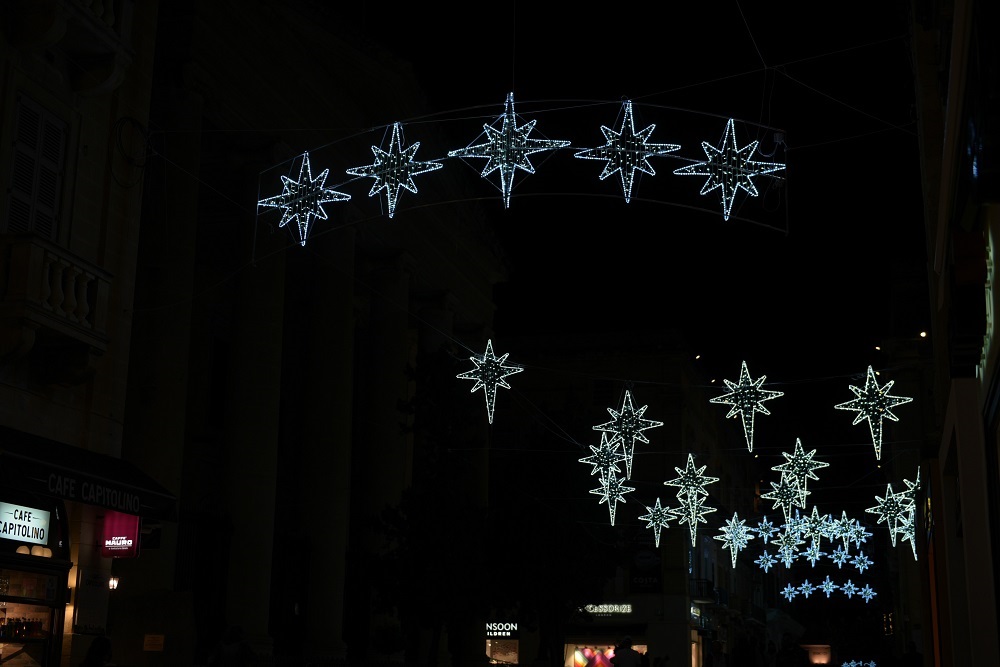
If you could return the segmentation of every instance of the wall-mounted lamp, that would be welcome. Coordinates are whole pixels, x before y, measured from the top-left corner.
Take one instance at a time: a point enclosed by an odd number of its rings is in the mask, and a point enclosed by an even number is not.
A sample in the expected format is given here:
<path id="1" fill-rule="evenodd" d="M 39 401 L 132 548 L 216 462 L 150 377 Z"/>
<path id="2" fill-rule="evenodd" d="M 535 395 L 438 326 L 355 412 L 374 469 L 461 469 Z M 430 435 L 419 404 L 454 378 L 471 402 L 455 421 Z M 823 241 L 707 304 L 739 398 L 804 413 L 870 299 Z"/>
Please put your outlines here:
<path id="1" fill-rule="evenodd" d="M 113 591 L 117 589 L 119 582 L 119 577 L 115 576 L 111 576 L 108 582 L 109 590 Z"/>

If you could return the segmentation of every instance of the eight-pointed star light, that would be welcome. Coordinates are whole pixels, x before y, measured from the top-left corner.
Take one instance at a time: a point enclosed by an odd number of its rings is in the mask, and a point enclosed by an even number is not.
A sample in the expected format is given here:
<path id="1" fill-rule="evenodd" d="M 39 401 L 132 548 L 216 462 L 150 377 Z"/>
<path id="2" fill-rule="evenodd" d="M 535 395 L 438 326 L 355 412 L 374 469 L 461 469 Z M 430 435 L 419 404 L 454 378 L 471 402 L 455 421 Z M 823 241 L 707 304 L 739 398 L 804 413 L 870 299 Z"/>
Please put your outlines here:
<path id="1" fill-rule="evenodd" d="M 729 118 L 721 145 L 719 149 L 706 142 L 701 144 L 708 160 L 703 162 L 699 162 L 674 170 L 673 174 L 708 176 L 707 180 L 701 189 L 700 194 L 704 195 L 716 189 L 721 189 L 724 220 L 728 220 L 737 191 L 741 189 L 753 196 L 758 196 L 758 192 L 752 178 L 757 175 L 767 174 L 786 168 L 782 163 L 757 162 L 750 159 L 757 149 L 758 144 L 756 140 L 741 148 L 737 147 L 733 120 Z"/>
<path id="2" fill-rule="evenodd" d="M 349 175 L 371 177 L 376 180 L 369 193 L 369 197 L 376 195 L 380 190 L 385 190 L 388 198 L 388 216 L 393 218 L 400 188 L 404 188 L 414 194 L 418 192 L 412 176 L 439 169 L 444 165 L 438 162 L 420 162 L 413 159 L 420 145 L 418 141 L 404 150 L 402 146 L 402 131 L 400 123 L 394 123 L 388 153 L 377 146 L 370 146 L 375 158 L 374 164 L 347 169 Z"/>
<path id="3" fill-rule="evenodd" d="M 858 413 L 853 422 L 854 426 L 863 420 L 868 420 L 875 450 L 877 460 L 880 460 L 883 438 L 883 419 L 889 419 L 893 421 L 899 421 L 898 417 L 890 410 L 895 406 L 911 402 L 912 398 L 889 395 L 889 391 L 895 382 L 890 380 L 883 386 L 879 388 L 873 367 L 868 365 L 865 387 L 861 388 L 850 384 L 849 387 L 856 397 L 850 401 L 836 405 L 837 409 L 857 411 Z"/>
<path id="4" fill-rule="evenodd" d="M 488 161 L 480 175 L 484 178 L 494 171 L 500 170 L 501 189 L 505 207 L 509 207 L 514 175 L 518 168 L 532 175 L 536 171 L 528 158 L 533 153 L 560 148 L 570 145 L 570 141 L 527 138 L 538 122 L 533 120 L 521 126 L 517 126 L 517 117 L 514 110 L 514 99 L 512 91 L 506 99 L 501 128 L 497 130 L 489 124 L 483 125 L 488 141 L 448 152 L 448 157 L 465 157 L 486 158 Z"/>
<path id="5" fill-rule="evenodd" d="M 350 199 L 350 195 L 323 187 L 330 170 L 325 168 L 314 180 L 311 173 L 311 167 L 308 152 L 302 154 L 298 181 L 282 175 L 283 189 L 281 194 L 258 201 L 258 207 L 284 209 L 278 227 L 284 227 L 290 222 L 296 222 L 300 246 L 305 246 L 309 233 L 313 218 L 326 220 L 328 217 L 322 205 L 329 202 L 346 201 Z"/>
<path id="6" fill-rule="evenodd" d="M 612 408 L 606 408 L 613 419 L 603 424 L 593 426 L 593 430 L 608 432 L 614 434 L 611 440 L 612 444 L 621 441 L 626 458 L 626 478 L 631 479 L 633 456 L 636 441 L 649 442 L 643 431 L 653 427 L 662 426 L 662 422 L 642 418 L 648 406 L 643 406 L 637 410 L 633 405 L 630 392 L 626 389 L 620 413 Z"/>
<path id="7" fill-rule="evenodd" d="M 819 480 L 814 471 L 829 466 L 829 463 L 817 461 L 813 459 L 816 453 L 816 449 L 811 450 L 808 454 L 804 452 L 800 438 L 796 438 L 794 450 L 791 455 L 785 452 L 780 453 L 786 458 L 786 462 L 772 467 L 771 470 L 786 473 L 795 481 L 800 490 L 800 498 L 798 503 L 800 507 L 805 507 L 805 497 L 808 493 L 807 488 L 808 479 Z"/>
<path id="8" fill-rule="evenodd" d="M 655 547 L 659 547 L 661 529 L 668 527 L 668 521 L 674 519 L 675 516 L 668 507 L 663 507 L 658 496 L 653 507 L 646 506 L 648 513 L 638 518 L 648 522 L 646 527 L 654 530 Z"/>
<path id="9" fill-rule="evenodd" d="M 741 415 L 745 437 L 749 451 L 753 452 L 754 414 L 758 412 L 769 416 L 769 411 L 763 406 L 763 402 L 783 395 L 784 392 L 760 389 L 767 376 L 761 376 L 757 381 L 751 380 L 745 360 L 743 360 L 738 384 L 724 378 L 725 383 L 729 389 L 729 393 L 709 399 L 711 403 L 728 404 L 732 406 L 725 417 L 730 418 Z"/>
<path id="10" fill-rule="evenodd" d="M 485 354 L 481 357 L 474 356 L 469 358 L 477 367 L 473 370 L 458 374 L 456 378 L 475 380 L 475 384 L 470 391 L 473 392 L 482 387 L 485 395 L 489 423 L 492 424 L 497 386 L 510 389 L 510 386 L 504 378 L 522 371 L 523 367 L 503 365 L 509 354 L 507 352 L 498 358 L 494 355 L 491 338 L 487 343 Z"/>
<path id="11" fill-rule="evenodd" d="M 574 157 L 606 161 L 605 165 L 598 179 L 603 180 L 615 173 L 619 173 L 626 203 L 630 202 L 636 170 L 654 177 L 655 171 L 648 160 L 649 157 L 662 155 L 680 149 L 680 144 L 653 144 L 648 141 L 656 125 L 650 125 L 637 133 L 634 128 L 632 102 L 628 99 L 624 104 L 624 117 L 620 131 L 616 131 L 603 125 L 600 128 L 606 139 L 606 144 L 600 147 L 578 151 Z"/>

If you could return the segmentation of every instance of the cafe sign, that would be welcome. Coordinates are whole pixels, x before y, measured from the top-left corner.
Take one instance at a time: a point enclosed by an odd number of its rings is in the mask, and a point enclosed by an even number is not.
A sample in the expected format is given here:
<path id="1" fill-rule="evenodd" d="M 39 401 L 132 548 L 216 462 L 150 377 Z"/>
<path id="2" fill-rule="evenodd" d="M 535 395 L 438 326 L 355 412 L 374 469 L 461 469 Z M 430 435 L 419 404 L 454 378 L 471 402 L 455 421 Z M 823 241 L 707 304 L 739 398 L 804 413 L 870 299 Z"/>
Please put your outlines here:
<path id="1" fill-rule="evenodd" d="M 43 545 L 47 544 L 48 538 L 50 512 L 36 508 L 0 502 L 0 538 Z"/>

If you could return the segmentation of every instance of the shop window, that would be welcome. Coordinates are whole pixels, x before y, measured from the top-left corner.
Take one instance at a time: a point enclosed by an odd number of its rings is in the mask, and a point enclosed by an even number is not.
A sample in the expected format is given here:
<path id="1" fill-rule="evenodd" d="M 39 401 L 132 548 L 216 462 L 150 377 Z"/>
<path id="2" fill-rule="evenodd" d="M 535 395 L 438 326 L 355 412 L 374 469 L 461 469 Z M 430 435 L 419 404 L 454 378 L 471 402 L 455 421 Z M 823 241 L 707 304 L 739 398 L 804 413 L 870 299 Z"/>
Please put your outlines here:
<path id="1" fill-rule="evenodd" d="M 47 240 L 55 241 L 57 230 L 57 220 L 65 158 L 66 124 L 50 112 L 25 96 L 20 96 L 17 106 L 12 151 L 11 177 L 9 186 L 8 209 L 3 231 L 9 234 L 33 233 Z"/>

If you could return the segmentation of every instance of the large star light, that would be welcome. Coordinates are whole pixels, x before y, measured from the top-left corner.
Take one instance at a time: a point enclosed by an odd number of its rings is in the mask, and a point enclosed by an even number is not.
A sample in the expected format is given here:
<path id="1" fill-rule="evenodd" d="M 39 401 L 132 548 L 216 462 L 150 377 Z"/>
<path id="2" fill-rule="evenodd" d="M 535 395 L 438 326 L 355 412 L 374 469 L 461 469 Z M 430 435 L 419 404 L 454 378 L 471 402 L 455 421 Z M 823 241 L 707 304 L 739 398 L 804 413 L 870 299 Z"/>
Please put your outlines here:
<path id="1" fill-rule="evenodd" d="M 418 192 L 412 176 L 440 169 L 443 165 L 438 162 L 423 162 L 413 161 L 420 144 L 416 142 L 404 150 L 402 146 L 402 133 L 401 126 L 398 122 L 394 123 L 388 153 L 377 146 L 370 146 L 375 158 L 374 164 L 347 169 L 348 174 L 357 176 L 372 177 L 375 181 L 369 193 L 369 197 L 374 196 L 382 190 L 386 191 L 388 202 L 388 215 L 392 219 L 398 198 L 400 188 L 404 188 L 414 194 Z"/>
<path id="2" fill-rule="evenodd" d="M 736 561 L 738 552 L 747 547 L 748 541 L 754 537 L 750 528 L 745 525 L 745 520 L 738 519 L 737 513 L 734 512 L 732 519 L 727 520 L 725 526 L 720 529 L 721 533 L 713 538 L 722 541 L 723 545 L 722 549 L 729 549 L 731 554 L 732 568 L 736 568 Z"/>
<path id="3" fill-rule="evenodd" d="M 772 508 L 781 508 L 787 522 L 791 514 L 793 506 L 799 504 L 804 495 L 812 492 L 808 491 L 803 491 L 791 476 L 786 473 L 782 473 L 778 483 L 771 481 L 772 491 L 760 495 L 761 499 L 767 499 L 775 501 Z"/>
<path id="4" fill-rule="evenodd" d="M 599 504 L 604 503 L 608 503 L 610 518 L 610 524 L 614 527 L 616 511 L 616 507 L 618 502 L 626 503 L 624 495 L 636 489 L 624 485 L 625 479 L 619 479 L 615 474 L 601 478 L 601 487 L 590 491 L 590 493 L 597 494 L 602 496 Z"/>
<path id="5" fill-rule="evenodd" d="M 709 399 L 711 403 L 728 404 L 732 406 L 725 417 L 730 418 L 741 415 L 745 437 L 749 451 L 753 452 L 754 416 L 757 411 L 765 415 L 771 414 L 763 405 L 764 401 L 782 396 L 784 392 L 760 389 L 767 376 L 762 376 L 755 381 L 751 379 L 747 369 L 747 364 L 743 360 L 738 384 L 724 378 L 725 383 L 729 389 L 729 393 Z"/>
<path id="6" fill-rule="evenodd" d="M 628 458 L 621 450 L 620 444 L 616 441 L 612 443 L 609 439 L 607 433 L 602 433 L 600 446 L 589 445 L 593 455 L 579 459 L 579 462 L 593 465 L 591 475 L 599 474 L 604 477 L 609 476 L 613 473 L 621 472 L 618 463 Z"/>
<path id="7" fill-rule="evenodd" d="M 715 507 L 705 506 L 706 497 L 695 494 L 682 499 L 679 507 L 670 509 L 671 514 L 677 517 L 679 524 L 688 524 L 691 542 L 692 547 L 696 546 L 697 528 L 699 523 L 707 523 L 705 515 L 716 511 Z"/>
<path id="8" fill-rule="evenodd" d="M 487 343 L 485 354 L 481 357 L 470 357 L 471 361 L 476 365 L 476 369 L 459 374 L 456 378 L 475 380 L 475 384 L 469 392 L 474 392 L 481 387 L 484 391 L 489 423 L 492 424 L 497 387 L 511 388 L 504 378 L 523 371 L 523 367 L 503 365 L 509 354 L 503 354 L 500 358 L 494 355 L 491 338 Z"/>
<path id="9" fill-rule="evenodd" d="M 308 151 L 302 155 L 298 181 L 282 175 L 283 189 L 282 194 L 257 201 L 259 207 L 284 209 L 278 228 L 286 226 L 290 222 L 296 222 L 300 245 L 305 247 L 313 218 L 326 220 L 328 217 L 322 205 L 329 202 L 346 201 L 350 199 L 350 195 L 323 187 L 330 170 L 325 168 L 314 180 L 312 176 Z"/>
<path id="10" fill-rule="evenodd" d="M 500 170 L 501 189 L 505 207 L 509 207 L 514 175 L 518 168 L 532 175 L 536 171 L 527 157 L 534 153 L 570 146 L 571 141 L 540 139 L 528 139 L 537 122 L 533 120 L 521 126 L 517 126 L 517 117 L 514 110 L 514 99 L 512 91 L 506 99 L 501 128 L 497 130 L 489 124 L 483 125 L 488 141 L 461 149 L 449 151 L 447 156 L 485 158 L 489 160 L 480 175 L 485 178 L 495 170 Z"/>
<path id="11" fill-rule="evenodd" d="M 866 381 L 863 389 L 849 384 L 849 388 L 857 397 L 845 403 L 837 404 L 835 408 L 845 410 L 850 410 L 858 412 L 853 422 L 854 426 L 863 420 L 868 420 L 876 455 L 876 459 L 880 461 L 883 438 L 883 419 L 888 419 L 899 422 L 898 417 L 890 410 L 895 406 L 911 402 L 912 398 L 889 395 L 889 391 L 895 382 L 890 380 L 883 386 L 879 388 L 873 367 L 868 365 Z"/>
<path id="12" fill-rule="evenodd" d="M 646 527 L 653 529 L 654 533 L 655 546 L 659 547 L 661 529 L 669 527 L 668 521 L 676 518 L 668 507 L 663 507 L 658 496 L 653 507 L 646 506 L 648 513 L 638 518 L 648 522 Z"/>
<path id="13" fill-rule="evenodd" d="M 654 177 L 655 171 L 648 161 L 648 157 L 661 155 L 680 149 L 680 145 L 672 144 L 652 144 L 647 143 L 656 125 L 650 125 L 638 133 L 634 130 L 632 103 L 629 99 L 624 104 L 624 117 L 621 128 L 618 132 L 602 125 L 600 129 L 607 142 L 603 147 L 580 150 L 574 156 L 578 158 L 604 160 L 606 164 L 598 179 L 603 180 L 615 173 L 619 173 L 626 203 L 630 201 L 636 170 Z"/>
<path id="14" fill-rule="evenodd" d="M 782 452 L 782 456 L 786 457 L 786 462 L 772 467 L 772 470 L 786 474 L 795 481 L 800 490 L 799 506 L 805 508 L 805 498 L 808 493 L 807 484 L 809 479 L 819 480 L 814 471 L 829 466 L 829 463 L 817 461 L 813 459 L 816 453 L 815 449 L 811 450 L 808 454 L 804 452 L 800 438 L 796 438 L 793 454 Z"/>
<path id="15" fill-rule="evenodd" d="M 875 507 L 867 508 L 866 512 L 878 515 L 877 524 L 885 522 L 889 531 L 892 546 L 896 547 L 897 530 L 901 520 L 909 514 L 909 508 L 904 505 L 905 499 L 903 493 L 894 493 L 891 484 L 887 484 L 887 489 L 884 497 L 874 496 L 878 503 Z"/>
<path id="16" fill-rule="evenodd" d="M 705 485 L 719 481 L 719 478 L 708 476 L 703 474 L 708 465 L 695 468 L 693 453 L 689 453 L 684 470 L 675 466 L 675 470 L 679 476 L 672 480 L 665 481 L 664 485 L 674 486 L 678 487 L 677 497 L 686 496 L 690 497 L 698 495 L 708 496 Z"/>
<path id="17" fill-rule="evenodd" d="M 750 159 L 757 149 L 758 144 L 756 140 L 741 148 L 737 147 L 733 120 L 729 118 L 721 145 L 718 149 L 705 141 L 701 144 L 708 160 L 676 169 L 673 173 L 677 175 L 699 175 L 708 177 L 699 194 L 704 195 L 716 189 L 721 189 L 722 203 L 724 219 L 729 219 L 736 193 L 741 189 L 754 197 L 758 196 L 758 191 L 751 177 L 771 173 L 785 168 L 785 164 L 754 161 Z"/>
<path id="18" fill-rule="evenodd" d="M 593 426 L 593 430 L 602 431 L 613 434 L 612 443 L 621 442 L 626 458 L 626 479 L 631 478 L 634 449 L 636 441 L 650 443 L 643 431 L 653 427 L 662 426 L 663 422 L 644 419 L 643 416 L 648 406 L 643 406 L 636 411 L 633 405 L 630 393 L 626 389 L 620 413 L 612 408 L 606 408 L 613 419 L 603 424 Z"/>

